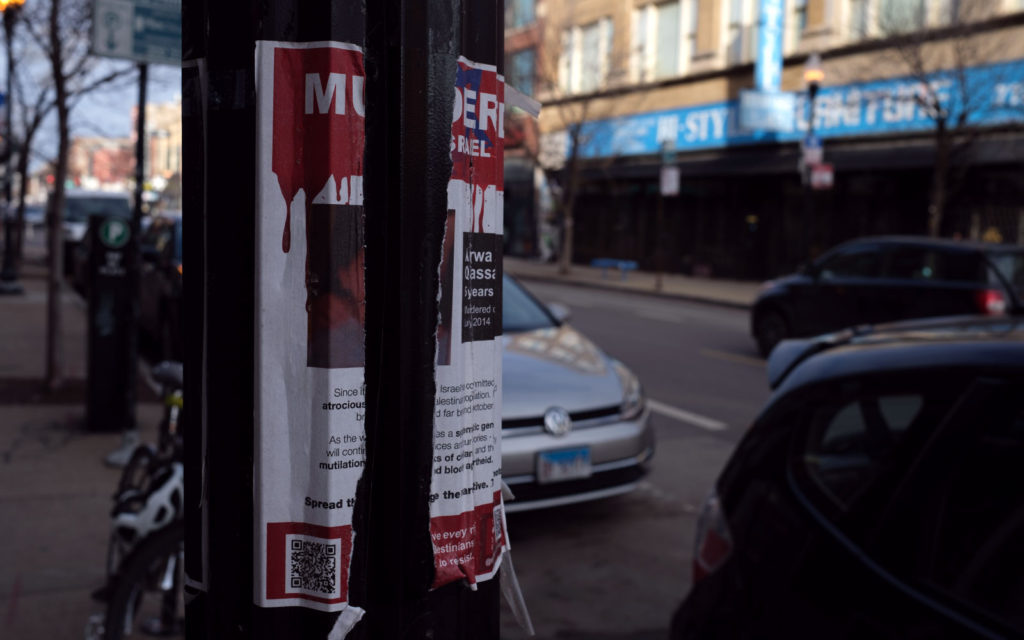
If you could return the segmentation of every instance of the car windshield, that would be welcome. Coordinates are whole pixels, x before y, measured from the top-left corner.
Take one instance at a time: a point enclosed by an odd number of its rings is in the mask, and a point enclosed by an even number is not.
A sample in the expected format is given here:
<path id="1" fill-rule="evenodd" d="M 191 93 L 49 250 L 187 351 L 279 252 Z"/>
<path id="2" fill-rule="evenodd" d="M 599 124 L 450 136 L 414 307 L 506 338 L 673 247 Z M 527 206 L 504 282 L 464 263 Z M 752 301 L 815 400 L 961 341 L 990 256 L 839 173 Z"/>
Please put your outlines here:
<path id="1" fill-rule="evenodd" d="M 557 326 L 552 318 L 542 306 L 514 280 L 505 275 L 503 282 L 502 317 L 504 332 L 509 333 L 522 332 L 545 328 Z"/>
<path id="2" fill-rule="evenodd" d="M 102 197 L 69 198 L 65 199 L 65 221 L 74 222 L 87 222 L 89 217 L 94 214 L 111 215 L 127 218 L 131 215 L 130 207 L 127 199 Z"/>
<path id="3" fill-rule="evenodd" d="M 1024 253 L 1007 251 L 1007 252 L 990 253 L 989 258 L 995 269 L 1003 277 L 1013 290 L 1017 298 L 1018 306 L 1024 298 Z"/>

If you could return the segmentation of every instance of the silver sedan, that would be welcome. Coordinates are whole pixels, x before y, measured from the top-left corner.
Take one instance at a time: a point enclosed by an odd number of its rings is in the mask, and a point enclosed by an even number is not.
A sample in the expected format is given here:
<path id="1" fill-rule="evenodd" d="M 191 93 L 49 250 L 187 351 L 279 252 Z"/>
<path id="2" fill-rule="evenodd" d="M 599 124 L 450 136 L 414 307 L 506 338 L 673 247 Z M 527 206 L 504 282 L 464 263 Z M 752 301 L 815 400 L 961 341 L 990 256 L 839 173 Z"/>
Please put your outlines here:
<path id="1" fill-rule="evenodd" d="M 516 498 L 506 503 L 507 512 L 552 507 L 631 492 L 646 473 L 654 451 L 654 437 L 642 388 L 636 376 L 622 363 L 606 355 L 598 347 L 566 323 L 568 311 L 556 304 L 549 308 L 536 301 L 514 278 L 503 278 L 503 390 L 502 465 L 503 477 Z"/>

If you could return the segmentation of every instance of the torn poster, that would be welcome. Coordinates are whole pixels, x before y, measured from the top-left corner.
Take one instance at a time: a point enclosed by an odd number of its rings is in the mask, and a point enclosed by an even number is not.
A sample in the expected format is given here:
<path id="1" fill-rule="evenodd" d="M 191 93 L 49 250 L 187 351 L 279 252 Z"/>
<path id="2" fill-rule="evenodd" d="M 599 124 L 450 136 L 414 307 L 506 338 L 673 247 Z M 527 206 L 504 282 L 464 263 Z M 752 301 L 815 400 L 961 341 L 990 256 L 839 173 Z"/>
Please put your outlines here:
<path id="1" fill-rule="evenodd" d="M 430 496 L 431 532 L 435 562 L 435 588 L 462 579 L 471 585 L 494 577 L 508 542 L 501 496 L 501 381 L 504 80 L 495 67 L 459 58 L 455 85 L 450 149 L 454 166 L 448 189 L 448 211 L 440 268 L 440 305 L 437 344 L 433 471 Z"/>
<path id="2" fill-rule="evenodd" d="M 304 606 L 328 612 L 347 609 L 349 568 L 353 545 L 352 523 L 357 485 L 365 463 L 364 392 L 364 337 L 365 331 L 363 174 L 364 130 L 363 53 L 359 46 L 337 42 L 296 43 L 259 41 L 256 50 L 258 141 L 257 145 L 256 384 L 255 509 L 255 603 L 263 607 Z"/>

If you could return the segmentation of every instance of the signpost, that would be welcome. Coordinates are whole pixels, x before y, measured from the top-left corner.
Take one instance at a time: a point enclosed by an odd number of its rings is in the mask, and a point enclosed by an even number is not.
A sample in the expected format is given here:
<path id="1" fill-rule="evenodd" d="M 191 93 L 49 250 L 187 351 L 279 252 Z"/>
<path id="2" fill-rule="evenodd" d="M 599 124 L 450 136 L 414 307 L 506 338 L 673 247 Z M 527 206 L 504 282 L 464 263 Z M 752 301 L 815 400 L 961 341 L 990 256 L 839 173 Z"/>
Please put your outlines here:
<path id="1" fill-rule="evenodd" d="M 834 169 L 832 164 L 828 163 L 815 164 L 810 166 L 810 185 L 813 190 L 828 190 L 832 188 L 834 183 Z"/>
<path id="2" fill-rule="evenodd" d="M 660 176 L 660 194 L 663 196 L 675 196 L 679 195 L 680 189 L 680 171 L 678 166 L 662 166 Z"/>
<path id="3" fill-rule="evenodd" d="M 143 186 L 145 178 L 145 137 L 146 93 L 149 64 L 181 65 L 181 0 L 94 0 L 91 40 L 92 55 L 138 62 L 139 74 L 138 109 L 136 127 L 135 202 L 128 235 L 137 238 L 140 233 L 143 203 Z M 138 251 L 128 252 L 124 264 L 126 289 L 131 295 L 131 303 L 125 309 L 126 317 L 124 330 L 131 344 L 128 350 L 131 358 L 125 363 L 133 376 L 137 365 L 136 331 L 138 320 L 139 276 Z M 124 458 L 134 446 L 132 435 L 126 430 L 124 445 L 108 457 L 108 461 Z M 130 395 L 132 419 L 134 423 L 134 395 Z"/>
<path id="4" fill-rule="evenodd" d="M 749 90 L 741 90 L 739 104 L 739 118 L 740 124 L 743 129 L 754 131 L 765 131 L 789 133 L 794 130 L 795 113 L 796 105 L 795 94 L 790 92 Z"/>
<path id="5" fill-rule="evenodd" d="M 92 53 L 99 56 L 130 60 L 145 63 L 179 66 L 181 61 L 181 0 L 95 0 L 92 33 Z"/>
<path id="6" fill-rule="evenodd" d="M 809 134 L 802 140 L 801 147 L 801 154 L 802 160 L 805 166 L 812 166 L 821 164 L 823 161 L 823 147 L 821 139 L 813 134 Z"/>

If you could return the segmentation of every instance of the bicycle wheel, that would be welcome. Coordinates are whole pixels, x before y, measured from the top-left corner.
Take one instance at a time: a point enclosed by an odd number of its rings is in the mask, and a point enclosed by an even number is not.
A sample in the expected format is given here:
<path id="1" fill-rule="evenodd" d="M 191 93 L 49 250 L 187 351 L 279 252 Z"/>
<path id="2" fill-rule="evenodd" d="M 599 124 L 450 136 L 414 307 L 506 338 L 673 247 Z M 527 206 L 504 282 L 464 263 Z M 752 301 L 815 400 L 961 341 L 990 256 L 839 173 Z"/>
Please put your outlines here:
<path id="1" fill-rule="evenodd" d="M 170 638 L 184 638 L 183 565 L 184 521 L 179 519 L 143 539 L 126 559 L 120 570 L 108 604 L 102 638 L 106 640 L 159 637 Z"/>

